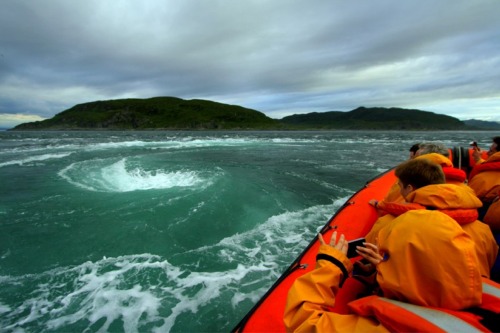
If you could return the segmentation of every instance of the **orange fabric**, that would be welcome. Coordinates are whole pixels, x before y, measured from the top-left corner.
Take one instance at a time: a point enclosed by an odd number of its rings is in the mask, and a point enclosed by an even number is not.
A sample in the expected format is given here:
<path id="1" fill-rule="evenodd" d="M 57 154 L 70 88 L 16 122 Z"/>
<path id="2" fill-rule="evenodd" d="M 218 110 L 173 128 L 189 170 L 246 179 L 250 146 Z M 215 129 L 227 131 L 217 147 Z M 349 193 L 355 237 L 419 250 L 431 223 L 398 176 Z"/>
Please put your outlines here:
<path id="1" fill-rule="evenodd" d="M 379 202 L 378 206 L 377 207 L 381 212 L 383 215 L 388 214 L 395 215 L 393 216 L 398 216 L 402 214 L 411 210 L 422 209 L 426 209 L 426 207 L 420 204 L 416 203 L 412 203 L 406 202 L 402 203 L 394 202 L 387 202 L 383 201 L 385 202 Z"/>
<path id="2" fill-rule="evenodd" d="M 443 155 L 436 153 L 428 153 L 430 154 L 426 154 L 415 157 L 418 159 L 426 159 L 431 161 L 442 166 L 443 167 L 453 167 L 453 164 L 450 159 Z"/>
<path id="3" fill-rule="evenodd" d="M 481 308 L 486 309 L 495 313 L 500 313 L 500 284 L 494 281 L 484 278 L 483 279 L 483 294 Z M 494 289 L 492 293 L 490 293 L 489 288 L 484 288 L 485 285 Z"/>
<path id="4" fill-rule="evenodd" d="M 466 181 L 467 177 L 465 171 L 456 168 L 450 167 L 442 167 L 446 180 L 447 183 L 458 184 L 456 185 L 462 184 Z"/>
<path id="5" fill-rule="evenodd" d="M 481 172 L 475 172 L 476 168 L 480 168 L 484 165 L 489 163 L 493 163 L 500 162 L 500 152 L 497 152 L 489 157 L 485 162 L 475 167 L 471 173 L 472 176 L 469 181 L 469 186 L 474 190 L 476 194 L 482 201 L 486 202 L 490 202 L 497 196 L 500 191 L 500 168 L 495 170 L 489 169 L 485 171 Z"/>
<path id="6" fill-rule="evenodd" d="M 441 166 L 445 175 L 446 181 L 448 183 L 454 184 L 458 185 L 463 184 L 466 179 L 466 173 L 462 170 L 454 168 L 453 164 L 450 159 L 443 155 L 435 153 L 431 153 L 427 154 L 421 155 L 415 158 L 427 159 Z"/>
<path id="7" fill-rule="evenodd" d="M 435 185 L 428 185 L 411 192 L 406 198 L 408 202 L 417 203 L 429 207 L 433 207 L 437 209 L 476 209 L 482 206 L 481 201 L 477 198 L 475 194 L 469 187 L 453 185 L 454 184 L 437 184 Z"/>
<path id="8" fill-rule="evenodd" d="M 397 217 L 390 214 L 387 214 L 377 219 L 372 228 L 365 237 L 366 241 L 375 244 L 377 244 L 378 241 L 377 236 L 379 231 L 383 228 L 390 224 L 390 223 Z"/>
<path id="9" fill-rule="evenodd" d="M 397 181 L 391 186 L 391 187 L 386 195 L 383 200 L 379 202 L 379 204 L 383 202 L 397 202 L 401 203 L 406 201 L 405 200 L 401 194 L 400 191 L 400 187 Z"/>
<path id="10" fill-rule="evenodd" d="M 481 150 L 480 153 L 480 159 L 476 162 L 473 155 L 474 150 L 475 149 L 471 148 L 468 150 L 469 158 L 469 164 L 472 168 L 473 167 L 482 163 L 488 158 L 488 150 Z"/>
<path id="11" fill-rule="evenodd" d="M 471 179 L 478 174 L 482 172 L 493 171 L 495 171 L 500 170 L 500 161 L 495 162 L 491 161 L 493 162 L 487 162 L 480 164 L 475 167 L 474 168 L 470 174 L 469 178 Z"/>
<path id="12" fill-rule="evenodd" d="M 386 226 L 379 231 L 378 236 L 381 250 L 389 255 L 388 260 L 377 265 L 378 275 L 377 280 L 386 297 L 411 302 L 415 301 L 417 305 L 445 307 L 449 309 L 463 309 L 481 304 L 482 284 L 479 270 L 476 266 L 477 259 L 473 241 L 456 222 L 444 214 L 435 211 L 417 210 L 408 212 L 387 222 Z M 289 290 L 284 317 L 284 323 L 288 332 L 386 332 L 391 330 L 391 326 L 371 315 L 345 314 L 334 313 L 331 310 L 335 305 L 340 282 L 343 278 L 342 270 L 328 260 L 318 260 L 316 268 L 298 278 Z M 348 271 L 352 270 L 352 265 L 343 253 L 329 246 L 321 245 L 318 253 L 330 255 L 343 263 Z M 411 320 L 414 325 L 425 325 L 424 321 Z M 392 318 L 408 321 L 398 315 Z M 446 258 L 435 254 L 446 253 Z M 391 310 L 384 310 L 390 316 Z"/>
<path id="13" fill-rule="evenodd" d="M 394 213 L 395 216 L 405 209 L 417 209 L 420 207 L 433 207 L 455 219 L 472 238 L 476 244 L 476 249 L 478 257 L 478 263 L 481 270 L 481 274 L 486 277 L 490 277 L 490 271 L 494 264 L 498 253 L 498 246 L 496 242 L 489 226 L 477 220 L 477 209 L 483 205 L 469 187 L 450 184 L 438 184 L 425 186 L 414 191 L 407 196 L 408 206 L 391 203 L 379 203 L 380 207 L 390 214 Z M 375 239 L 378 231 L 392 219 L 386 215 L 376 221 L 372 229 L 366 236 L 367 241 L 375 243 Z M 474 220 L 471 219 L 476 216 Z"/>
<path id="14" fill-rule="evenodd" d="M 459 209 L 476 209 L 483 205 L 470 188 L 463 186 L 458 186 L 450 184 L 441 184 L 439 185 L 431 185 L 418 189 L 407 196 L 408 201 L 418 203 L 428 207 L 435 207 L 441 211 Z M 482 275 L 488 277 L 490 276 L 490 271 L 494 264 L 498 253 L 498 246 L 489 227 L 477 219 L 469 223 L 462 224 L 462 228 L 471 236 L 475 243 Z"/>
<path id="15" fill-rule="evenodd" d="M 405 203 L 383 202 L 378 205 L 382 215 L 389 214 L 394 216 L 398 216 L 408 211 L 418 209 L 426 209 L 426 207 L 417 203 Z M 441 209 L 439 211 L 451 217 L 461 225 L 473 222 L 478 219 L 478 214 L 477 209 Z"/>
<path id="16" fill-rule="evenodd" d="M 416 210 L 406 213 L 396 218 L 378 232 L 377 237 L 381 253 L 386 253 L 389 259 L 377 266 L 377 280 L 383 292 L 385 297 L 418 305 L 440 307 L 450 309 L 462 309 L 480 304 L 481 298 L 481 276 L 477 264 L 478 260 L 473 239 L 452 219 L 438 211 Z M 438 261 L 439 254 L 448 254 Z"/>
<path id="17" fill-rule="evenodd" d="M 284 323 L 288 332 L 329 332 L 333 331 L 356 332 L 389 332 L 386 328 L 379 323 L 372 319 L 353 314 L 339 314 L 330 311 L 335 306 L 336 299 L 336 295 L 339 291 L 339 284 L 343 276 L 342 272 L 337 266 L 326 260 L 318 260 L 315 269 L 307 273 L 296 279 L 289 291 L 284 316 Z M 326 254 L 335 258 L 342 262 L 348 271 L 352 272 L 352 265 L 350 261 L 344 254 L 337 250 L 323 244 L 319 249 L 319 253 Z"/>
<path id="18" fill-rule="evenodd" d="M 415 158 L 427 159 L 431 161 L 442 166 L 443 170 L 445 174 L 446 182 L 450 184 L 460 185 L 467 186 L 463 183 L 466 179 L 466 175 L 464 171 L 453 167 L 453 164 L 450 159 L 440 154 L 434 153 L 430 153 L 428 154 L 421 155 Z M 400 188 L 397 181 L 391 188 L 384 198 L 382 202 L 395 202 L 402 203 L 406 200 L 401 196 L 400 192 Z"/>
<path id="19" fill-rule="evenodd" d="M 483 219 L 485 223 L 489 225 L 493 231 L 497 232 L 500 231 L 500 200 L 495 201 L 497 202 L 492 203 Z"/>
<path id="20" fill-rule="evenodd" d="M 374 296 L 369 296 L 350 303 L 349 305 L 355 313 L 365 316 L 371 316 L 375 317 L 387 328 L 392 332 L 447 332 L 444 328 L 452 321 L 455 323 L 459 322 L 458 326 L 462 328 L 468 328 L 471 330 L 477 329 L 486 332 L 490 331 L 479 322 L 479 317 L 470 313 L 438 308 L 419 307 L 414 305 L 408 305 L 402 302 L 387 299 L 382 297 Z M 429 320 L 423 316 L 419 315 L 418 309 L 421 308 L 425 313 L 430 314 Z"/>
<path id="21" fill-rule="evenodd" d="M 469 234 L 474 241 L 476 245 L 475 247 L 478 258 L 478 264 L 482 276 L 489 278 L 490 276 L 490 272 L 495 263 L 498 253 L 498 249 L 499 247 L 493 235 L 490 227 L 485 223 L 478 220 L 468 224 L 462 225 L 463 230 Z"/>
<path id="22" fill-rule="evenodd" d="M 484 216 L 483 221 L 489 225 L 494 231 L 500 231 L 500 204 L 498 201 L 494 202 L 500 194 L 500 152 L 497 152 L 489 157 L 484 163 L 478 165 L 473 169 L 469 183 L 469 186 L 474 190 L 476 194 L 483 202 L 488 203 L 493 202 Z"/>
<path id="23" fill-rule="evenodd" d="M 491 163 L 498 165 L 497 162 L 500 162 L 500 152 L 496 152 L 498 153 L 494 153 L 485 160 L 483 160 L 474 167 L 469 176 L 470 180 L 471 179 L 480 172 L 487 171 L 492 168 L 491 167 L 487 165 Z"/>
<path id="24" fill-rule="evenodd" d="M 366 317 L 370 316 L 375 317 L 387 328 L 392 332 L 445 332 L 432 323 L 422 320 L 422 318 L 412 312 L 408 311 L 390 303 L 382 300 L 377 296 L 369 296 L 349 304 L 353 311 L 358 314 Z"/>

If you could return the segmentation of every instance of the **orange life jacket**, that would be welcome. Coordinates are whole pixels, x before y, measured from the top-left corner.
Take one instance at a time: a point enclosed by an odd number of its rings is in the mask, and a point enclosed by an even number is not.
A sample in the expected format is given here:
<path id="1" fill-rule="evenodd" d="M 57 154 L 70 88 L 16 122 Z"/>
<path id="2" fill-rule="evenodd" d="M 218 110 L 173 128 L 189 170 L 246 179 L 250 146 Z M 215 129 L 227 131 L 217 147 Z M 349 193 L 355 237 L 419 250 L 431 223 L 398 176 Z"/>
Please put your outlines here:
<path id="1" fill-rule="evenodd" d="M 492 328 L 486 326 L 486 319 L 476 314 L 474 309 L 467 311 L 460 311 L 431 307 L 425 307 L 377 296 L 368 296 L 349 303 L 349 308 L 356 314 L 366 317 L 374 317 L 389 330 L 395 332 L 475 332 L 479 331 L 484 332 L 490 332 Z M 497 316 L 500 312 L 500 284 L 487 279 L 483 279 L 483 299 L 482 304 L 477 307 L 485 313 L 491 313 L 492 316 Z M 498 322 L 495 317 L 492 323 Z"/>
<path id="2" fill-rule="evenodd" d="M 452 182 L 463 183 L 467 178 L 465 171 L 453 167 L 447 166 L 442 166 L 442 169 L 445 175 L 446 182 L 448 183 Z"/>
<path id="3" fill-rule="evenodd" d="M 396 217 L 411 210 L 424 209 L 428 208 L 418 203 L 407 203 L 389 202 L 385 202 L 379 205 L 381 211 L 381 215 L 390 214 Z M 478 213 L 477 209 L 439 209 L 438 211 L 443 213 L 449 216 L 462 225 L 473 222 L 478 219 Z"/>
<path id="4" fill-rule="evenodd" d="M 489 171 L 499 171 L 500 173 L 500 161 L 486 161 L 483 163 L 475 166 L 472 170 L 469 176 L 469 180 L 470 180 L 479 173 Z"/>

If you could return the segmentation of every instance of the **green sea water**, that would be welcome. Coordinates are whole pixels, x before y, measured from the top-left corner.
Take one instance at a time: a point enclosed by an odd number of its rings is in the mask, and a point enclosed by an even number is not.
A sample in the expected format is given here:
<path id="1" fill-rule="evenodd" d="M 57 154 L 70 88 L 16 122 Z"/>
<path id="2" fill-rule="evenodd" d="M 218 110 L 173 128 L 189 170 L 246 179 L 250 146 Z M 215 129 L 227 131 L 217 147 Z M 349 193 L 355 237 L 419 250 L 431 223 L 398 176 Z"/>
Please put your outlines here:
<path id="1" fill-rule="evenodd" d="M 227 332 L 238 323 L 342 204 L 369 180 L 407 158 L 410 145 L 422 141 L 440 141 L 449 146 L 467 146 L 473 139 L 486 148 L 491 142 L 492 132 L 392 132 L 372 131 L 272 132 L 0 132 L 0 331 L 8 332 Z"/>

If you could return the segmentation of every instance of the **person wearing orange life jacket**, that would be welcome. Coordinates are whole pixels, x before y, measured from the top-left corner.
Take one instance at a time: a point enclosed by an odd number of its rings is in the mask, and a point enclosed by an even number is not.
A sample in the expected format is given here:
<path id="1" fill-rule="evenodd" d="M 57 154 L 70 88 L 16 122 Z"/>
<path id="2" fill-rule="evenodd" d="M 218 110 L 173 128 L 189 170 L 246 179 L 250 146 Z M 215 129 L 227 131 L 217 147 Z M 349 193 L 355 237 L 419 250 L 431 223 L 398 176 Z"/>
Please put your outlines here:
<path id="1" fill-rule="evenodd" d="M 444 174 L 440 166 L 425 157 L 429 155 L 423 155 L 418 158 L 399 165 L 395 171 L 401 191 L 401 195 L 406 199 L 405 203 L 380 202 L 377 207 L 381 216 L 374 224 L 371 230 L 366 236 L 367 242 L 374 242 L 378 231 L 388 223 L 398 216 L 410 210 L 420 210 L 427 209 L 439 211 L 453 218 L 474 240 L 478 257 L 478 265 L 483 276 L 489 277 L 497 257 L 499 248 L 490 227 L 478 220 L 477 209 L 483 205 L 470 187 L 451 184 L 445 184 Z"/>
<path id="2" fill-rule="evenodd" d="M 469 186 L 475 191 L 476 195 L 480 198 L 484 205 L 483 209 L 480 209 L 480 219 L 491 226 L 494 232 L 500 232 L 500 202 L 499 198 L 500 192 L 500 136 L 495 136 L 488 152 L 488 156 L 487 160 L 480 159 L 480 149 L 477 147 L 474 148 L 473 156 L 477 164 L 472 170 L 469 176 Z"/>
<path id="3" fill-rule="evenodd" d="M 424 158 L 429 159 L 442 166 L 446 178 L 446 182 L 451 184 L 464 185 L 467 178 L 466 173 L 462 170 L 454 167 L 452 162 L 449 158 L 449 151 L 443 144 L 437 143 L 424 142 L 424 143 L 419 144 L 419 148 L 411 159 L 418 158 Z M 397 183 L 395 183 L 388 192 L 382 201 L 389 202 L 404 202 L 404 198 L 399 194 L 399 187 Z M 374 205 L 378 200 L 370 200 L 370 204 Z"/>
<path id="4" fill-rule="evenodd" d="M 348 303 L 350 314 L 341 314 L 332 312 L 341 283 L 353 269 L 352 263 L 346 256 L 348 245 L 342 234 L 337 241 L 337 232 L 333 233 L 329 246 L 319 234 L 320 245 L 315 269 L 296 279 L 289 291 L 284 314 L 284 323 L 288 332 L 383 332 L 489 331 L 484 325 L 499 323 L 498 316 L 500 312 L 500 285 L 482 277 L 476 264 L 477 258 L 474 241 L 452 218 L 438 211 L 414 210 L 397 217 L 377 233 L 378 245 L 365 243 L 366 248 L 359 247 L 357 252 L 376 267 L 376 278 L 382 294 L 364 297 Z M 476 310 L 491 314 L 495 320 L 486 322 L 487 316 L 475 316 Z"/>
<path id="5" fill-rule="evenodd" d="M 427 159 L 441 165 L 442 168 L 445 175 L 445 179 L 446 183 L 450 184 L 454 184 L 464 186 L 468 186 L 465 184 L 466 178 L 466 173 L 462 170 L 453 167 L 453 164 L 450 159 L 443 155 L 438 153 L 428 153 L 416 156 L 415 159 Z M 397 202 L 402 203 L 406 201 L 400 192 L 400 187 L 397 181 L 391 188 L 386 196 L 383 200 L 379 201 L 374 199 L 369 201 L 370 204 L 374 206 L 382 202 Z"/>
<path id="6" fill-rule="evenodd" d="M 445 176 L 445 180 L 447 184 L 453 184 L 457 185 L 466 186 L 465 182 L 467 178 L 465 171 L 460 169 L 454 168 L 453 164 L 449 158 L 441 154 L 435 153 L 429 153 L 425 154 L 419 155 L 415 158 L 425 159 L 429 160 L 441 166 L 443 170 Z"/>

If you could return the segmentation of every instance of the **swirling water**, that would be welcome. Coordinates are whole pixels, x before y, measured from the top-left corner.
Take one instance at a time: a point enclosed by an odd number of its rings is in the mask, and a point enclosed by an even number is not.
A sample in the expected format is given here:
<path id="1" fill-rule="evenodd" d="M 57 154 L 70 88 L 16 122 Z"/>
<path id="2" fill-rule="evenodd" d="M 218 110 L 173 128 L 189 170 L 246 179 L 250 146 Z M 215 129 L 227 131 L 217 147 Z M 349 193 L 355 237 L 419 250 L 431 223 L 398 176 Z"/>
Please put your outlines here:
<path id="1" fill-rule="evenodd" d="M 334 131 L 312 132 L 0 132 L 0 327 L 7 332 L 228 332 L 259 299 L 341 205 L 368 180 L 407 158 L 409 148 L 414 142 L 439 140 L 449 146 L 466 146 L 473 139 L 485 148 L 491 142 L 492 132 L 388 132 Z"/>

